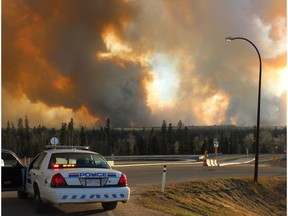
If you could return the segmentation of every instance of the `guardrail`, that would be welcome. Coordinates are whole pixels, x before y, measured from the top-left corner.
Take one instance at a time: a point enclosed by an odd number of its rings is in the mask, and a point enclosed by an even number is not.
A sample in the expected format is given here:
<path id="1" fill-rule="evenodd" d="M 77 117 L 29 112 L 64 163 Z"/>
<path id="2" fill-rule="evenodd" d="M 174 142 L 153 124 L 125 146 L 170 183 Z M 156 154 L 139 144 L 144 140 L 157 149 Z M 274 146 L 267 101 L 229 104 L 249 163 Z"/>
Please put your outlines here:
<path id="1" fill-rule="evenodd" d="M 174 161 L 193 160 L 200 160 L 202 155 L 138 155 L 122 156 L 118 156 L 113 155 L 109 156 L 104 156 L 105 159 L 111 161 L 144 161 L 142 160 L 149 161 Z"/>

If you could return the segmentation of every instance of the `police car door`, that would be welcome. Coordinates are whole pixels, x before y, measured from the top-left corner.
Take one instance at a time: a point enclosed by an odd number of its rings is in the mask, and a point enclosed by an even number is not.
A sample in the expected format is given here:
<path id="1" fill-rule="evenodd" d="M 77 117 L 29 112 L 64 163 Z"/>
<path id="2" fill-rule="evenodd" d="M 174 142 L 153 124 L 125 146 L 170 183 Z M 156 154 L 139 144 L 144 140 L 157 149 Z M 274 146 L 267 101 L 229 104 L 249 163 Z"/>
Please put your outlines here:
<path id="1" fill-rule="evenodd" d="M 10 191 L 17 190 L 24 190 L 24 186 L 23 182 L 25 173 L 25 167 L 20 160 L 13 152 L 6 150 L 2 150 L 1 157 L 1 163 L 2 183 L 2 191 L 6 191 L 12 190 Z"/>
<path id="2" fill-rule="evenodd" d="M 42 162 L 45 157 L 47 153 L 45 152 L 43 152 L 39 154 L 33 159 L 28 168 L 27 186 L 27 190 L 30 195 L 33 195 L 33 183 L 36 181 L 38 184 L 41 179 L 43 175 L 44 174 L 40 172 L 42 171 L 40 170 Z"/>

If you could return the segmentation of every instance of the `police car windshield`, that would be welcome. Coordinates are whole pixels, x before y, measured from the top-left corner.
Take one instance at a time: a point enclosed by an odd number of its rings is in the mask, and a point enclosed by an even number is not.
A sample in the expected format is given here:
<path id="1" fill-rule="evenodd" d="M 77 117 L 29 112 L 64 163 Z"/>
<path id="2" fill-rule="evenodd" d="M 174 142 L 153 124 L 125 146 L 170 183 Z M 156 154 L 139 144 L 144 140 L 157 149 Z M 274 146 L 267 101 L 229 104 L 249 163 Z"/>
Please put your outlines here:
<path id="1" fill-rule="evenodd" d="M 48 169 L 70 168 L 100 168 L 109 169 L 110 167 L 101 155 L 88 153 L 53 153 L 51 156 Z"/>

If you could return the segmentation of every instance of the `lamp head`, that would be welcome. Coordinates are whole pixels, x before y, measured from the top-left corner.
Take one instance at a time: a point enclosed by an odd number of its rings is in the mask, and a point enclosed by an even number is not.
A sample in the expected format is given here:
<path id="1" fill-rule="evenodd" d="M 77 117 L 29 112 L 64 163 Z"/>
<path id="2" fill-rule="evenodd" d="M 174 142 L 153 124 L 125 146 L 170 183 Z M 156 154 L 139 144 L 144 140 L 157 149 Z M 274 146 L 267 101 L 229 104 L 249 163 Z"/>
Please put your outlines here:
<path id="1" fill-rule="evenodd" d="M 230 36 L 228 37 L 227 37 L 224 39 L 228 42 L 230 42 L 235 39 L 236 38 L 234 38 Z"/>

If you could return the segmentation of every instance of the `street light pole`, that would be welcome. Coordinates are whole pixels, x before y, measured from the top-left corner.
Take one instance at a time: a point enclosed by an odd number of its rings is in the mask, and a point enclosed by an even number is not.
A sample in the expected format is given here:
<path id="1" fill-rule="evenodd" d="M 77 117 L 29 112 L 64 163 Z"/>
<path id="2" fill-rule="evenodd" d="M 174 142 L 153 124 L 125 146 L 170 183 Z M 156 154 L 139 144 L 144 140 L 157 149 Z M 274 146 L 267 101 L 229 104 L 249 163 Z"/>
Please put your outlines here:
<path id="1" fill-rule="evenodd" d="M 237 40 L 237 39 L 244 40 L 248 42 L 256 49 L 259 59 L 260 66 L 259 69 L 259 75 L 258 94 L 258 100 L 257 117 L 256 136 L 255 156 L 255 161 L 254 178 L 254 182 L 257 182 L 258 180 L 258 169 L 259 151 L 259 140 L 260 122 L 260 110 L 261 92 L 261 85 L 262 69 L 262 65 L 261 56 L 259 51 L 254 43 L 253 43 L 249 40 L 243 37 L 233 37 L 229 36 L 231 37 L 226 37 L 226 41 L 230 41 Z"/>

